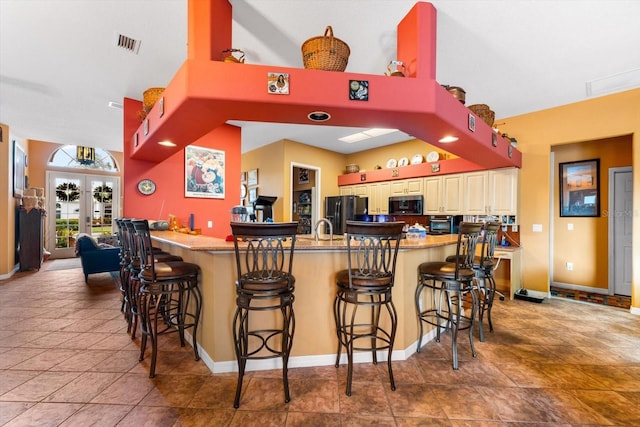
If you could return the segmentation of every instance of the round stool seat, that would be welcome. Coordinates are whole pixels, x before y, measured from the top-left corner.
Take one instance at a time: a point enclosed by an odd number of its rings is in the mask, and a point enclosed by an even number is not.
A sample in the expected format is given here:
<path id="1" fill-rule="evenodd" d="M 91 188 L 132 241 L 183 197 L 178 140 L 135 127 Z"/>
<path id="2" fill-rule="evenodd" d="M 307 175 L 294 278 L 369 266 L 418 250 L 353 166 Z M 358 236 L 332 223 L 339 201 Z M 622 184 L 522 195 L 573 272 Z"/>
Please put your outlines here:
<path id="1" fill-rule="evenodd" d="M 419 275 L 437 276 L 438 280 L 472 280 L 475 275 L 474 269 L 468 268 L 460 268 L 456 270 L 456 264 L 451 262 L 441 261 L 435 262 L 427 262 L 419 265 Z"/>
<path id="2" fill-rule="evenodd" d="M 250 276 L 244 275 L 239 282 L 239 292 L 245 291 L 249 291 L 253 293 L 273 293 L 277 294 L 289 292 L 293 292 L 293 288 L 295 284 L 295 277 L 292 275 L 284 275 L 279 278 L 270 280 L 263 280 L 261 274 L 254 274 Z"/>
<path id="3" fill-rule="evenodd" d="M 155 279 L 152 271 L 149 269 L 145 269 L 141 271 L 139 276 L 142 280 L 149 281 L 153 281 L 154 279 L 159 282 L 166 281 L 170 281 L 178 279 L 182 279 L 188 276 L 197 276 L 198 272 L 198 266 L 195 264 L 179 261 L 170 261 L 168 262 L 156 262 L 154 266 L 155 274 Z"/>
<path id="4" fill-rule="evenodd" d="M 337 285 L 339 288 L 350 289 L 362 288 L 371 290 L 379 288 L 385 288 L 391 285 L 393 278 L 389 276 L 383 277 L 379 277 L 353 276 L 351 282 L 351 288 L 349 285 L 349 270 L 342 270 L 337 273 L 336 278 Z"/>

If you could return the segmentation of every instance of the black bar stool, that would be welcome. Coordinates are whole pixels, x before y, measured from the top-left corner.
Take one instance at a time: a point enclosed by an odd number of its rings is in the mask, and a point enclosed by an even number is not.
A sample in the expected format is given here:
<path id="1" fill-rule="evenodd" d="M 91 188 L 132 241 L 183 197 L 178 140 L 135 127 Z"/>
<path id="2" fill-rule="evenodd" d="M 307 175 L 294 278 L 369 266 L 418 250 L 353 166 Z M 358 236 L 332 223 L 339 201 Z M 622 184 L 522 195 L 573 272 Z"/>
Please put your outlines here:
<path id="1" fill-rule="evenodd" d="M 247 360 L 282 357 L 285 402 L 291 401 L 288 383 L 288 361 L 295 329 L 295 320 L 293 306 L 294 298 L 295 278 L 292 273 L 293 257 L 298 223 L 249 223 L 231 222 L 235 250 L 237 271 L 236 292 L 236 309 L 233 322 L 233 334 L 239 372 L 234 405 L 235 409 L 239 407 L 242 386 Z M 265 318 L 257 313 L 278 310 L 282 315 L 282 326 L 270 328 L 264 324 Z"/>
<path id="2" fill-rule="evenodd" d="M 391 390 L 396 390 L 391 361 L 397 326 L 397 314 L 392 299 L 392 289 L 394 284 L 396 260 L 404 222 L 377 223 L 369 222 L 346 221 L 348 269 L 338 272 L 336 277 L 337 291 L 334 306 L 334 312 L 338 341 L 338 346 L 335 367 L 339 366 L 342 347 L 346 350 L 348 367 L 347 376 L 346 395 L 351 396 L 354 351 L 371 351 L 373 363 L 377 365 L 377 350 L 387 350 L 387 361 Z M 389 323 L 387 328 L 380 323 L 381 314 L 386 311 Z"/>
<path id="3" fill-rule="evenodd" d="M 122 219 L 123 231 L 123 241 L 124 251 L 126 255 L 126 270 L 123 278 L 124 280 L 125 296 L 127 312 L 125 316 L 127 323 L 127 330 L 131 335 L 132 340 L 135 339 L 139 319 L 138 304 L 138 299 L 140 288 L 140 284 L 139 275 L 142 269 L 141 254 L 141 245 L 139 240 L 133 223 L 133 219 Z M 153 258 L 155 262 L 182 261 L 180 256 L 173 255 L 163 251 L 156 247 L 152 247 Z"/>
<path id="4" fill-rule="evenodd" d="M 471 348 L 473 357 L 477 356 L 473 342 L 473 326 L 478 305 L 478 301 L 474 284 L 475 273 L 473 269 L 476 247 L 483 224 L 462 222 L 459 227 L 455 259 L 450 261 L 424 262 L 418 268 L 419 278 L 415 296 L 415 305 L 419 322 L 419 329 L 417 349 L 420 353 L 423 334 L 423 322 L 436 327 L 436 341 L 440 342 L 440 333 L 443 322 L 452 332 L 452 357 L 453 369 L 458 370 L 457 337 L 459 331 L 468 329 Z M 429 289 L 431 296 L 431 307 L 422 308 L 422 294 L 424 289 Z M 471 296 L 470 314 L 465 314 L 463 300 L 467 294 Z M 443 299 L 446 299 L 446 306 L 443 306 Z"/>
<path id="5" fill-rule="evenodd" d="M 474 268 L 478 282 L 478 287 L 480 292 L 479 317 L 480 340 L 484 342 L 483 322 L 484 314 L 486 313 L 490 332 L 493 332 L 493 326 L 491 316 L 491 312 L 496 292 L 496 285 L 493 273 L 495 267 L 494 256 L 497 243 L 497 234 L 501 224 L 497 222 L 488 222 L 484 224 L 483 231 L 482 249 L 479 256 L 474 263 Z"/>
<path id="6" fill-rule="evenodd" d="M 157 261 L 152 248 L 148 220 L 131 220 L 134 227 L 137 244 L 140 251 L 140 271 L 138 275 L 140 286 L 137 297 L 138 315 L 140 317 L 141 341 L 140 361 L 144 359 L 144 355 L 148 336 L 151 340 L 152 348 L 152 356 L 149 377 L 154 378 L 157 356 L 157 343 L 158 335 L 178 331 L 181 344 L 184 348 L 185 344 L 184 333 L 186 329 L 192 328 L 192 342 L 196 361 L 200 359 L 197 344 L 197 331 L 202 305 L 202 297 L 198 285 L 199 266 L 195 264 L 182 261 Z"/>

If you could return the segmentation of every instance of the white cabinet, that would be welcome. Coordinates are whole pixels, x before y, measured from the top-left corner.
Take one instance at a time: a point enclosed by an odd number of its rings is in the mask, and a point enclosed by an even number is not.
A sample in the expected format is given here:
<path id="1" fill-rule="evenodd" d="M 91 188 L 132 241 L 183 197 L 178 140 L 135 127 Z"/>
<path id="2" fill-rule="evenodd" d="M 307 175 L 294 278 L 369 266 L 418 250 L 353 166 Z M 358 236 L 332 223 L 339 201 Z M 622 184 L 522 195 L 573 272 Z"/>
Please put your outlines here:
<path id="1" fill-rule="evenodd" d="M 451 174 L 424 178 L 424 215 L 456 215 L 463 214 L 463 193 L 463 174 Z"/>
<path id="2" fill-rule="evenodd" d="M 407 179 L 394 181 L 390 181 L 390 196 L 415 195 L 423 195 L 423 178 L 413 178 L 411 179 Z"/>
<path id="3" fill-rule="evenodd" d="M 344 195 L 353 195 L 354 187 L 353 185 L 344 185 L 346 186 L 341 186 L 339 189 L 339 193 L 341 196 Z"/>
<path id="4" fill-rule="evenodd" d="M 390 194 L 390 182 L 379 182 L 375 183 L 369 184 L 369 191 L 368 214 L 388 214 L 388 201 Z"/>
<path id="5" fill-rule="evenodd" d="M 516 167 L 478 172 L 468 173 L 464 174 L 465 210 L 465 214 L 470 215 L 517 215 L 518 205 L 518 174 L 519 170 Z"/>

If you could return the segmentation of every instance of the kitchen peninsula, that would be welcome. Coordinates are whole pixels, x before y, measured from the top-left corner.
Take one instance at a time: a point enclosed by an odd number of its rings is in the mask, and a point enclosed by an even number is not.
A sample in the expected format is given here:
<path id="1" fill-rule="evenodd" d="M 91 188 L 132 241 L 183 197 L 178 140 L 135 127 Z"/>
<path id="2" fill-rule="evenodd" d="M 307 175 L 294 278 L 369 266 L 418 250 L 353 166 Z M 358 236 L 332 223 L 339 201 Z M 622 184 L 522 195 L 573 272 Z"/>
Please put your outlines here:
<path id="1" fill-rule="evenodd" d="M 342 235 L 330 242 L 326 237 L 316 242 L 311 236 L 303 236 L 296 241 L 293 271 L 296 278 L 295 301 L 294 305 L 296 324 L 290 367 L 330 365 L 334 363 L 337 345 L 333 312 L 333 304 L 335 293 L 335 272 L 347 268 L 346 243 Z M 226 372 L 238 370 L 233 347 L 232 323 L 235 306 L 235 283 L 236 269 L 233 243 L 220 238 L 163 231 L 152 233 L 154 245 L 199 265 L 201 269 L 200 284 L 203 296 L 203 311 L 197 340 L 201 348 L 201 356 L 212 372 Z M 416 273 L 418 265 L 423 262 L 441 260 L 454 253 L 457 235 L 429 236 L 424 240 L 402 240 L 397 261 L 396 280 L 393 293 L 399 321 L 393 357 L 399 360 L 405 359 L 415 352 L 417 333 L 414 297 L 417 277 Z M 274 368 L 279 359 L 256 361 L 248 366 L 250 370 Z M 430 340 L 432 331 L 428 331 L 423 342 Z"/>

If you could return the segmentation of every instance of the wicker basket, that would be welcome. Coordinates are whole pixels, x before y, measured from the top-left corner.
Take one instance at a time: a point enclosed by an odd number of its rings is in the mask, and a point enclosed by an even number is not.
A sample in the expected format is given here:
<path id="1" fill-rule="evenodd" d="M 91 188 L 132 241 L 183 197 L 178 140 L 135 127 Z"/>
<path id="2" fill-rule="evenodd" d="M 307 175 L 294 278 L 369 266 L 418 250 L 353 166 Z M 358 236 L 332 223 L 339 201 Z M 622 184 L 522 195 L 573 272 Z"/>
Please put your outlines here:
<path id="1" fill-rule="evenodd" d="M 475 114 L 491 127 L 493 126 L 495 118 L 495 112 L 491 110 L 489 106 L 485 104 L 475 104 L 467 107 Z"/>
<path id="2" fill-rule="evenodd" d="M 143 108 L 146 113 L 150 113 L 149 112 L 162 95 L 164 88 L 149 88 L 143 92 Z"/>
<path id="3" fill-rule="evenodd" d="M 343 41 L 333 36 L 333 31 L 331 26 L 327 26 L 325 31 L 324 36 L 314 37 L 307 40 L 302 44 L 302 54 L 304 67 L 308 69 L 316 69 L 328 71 L 345 71 L 350 53 L 350 47 Z"/>

